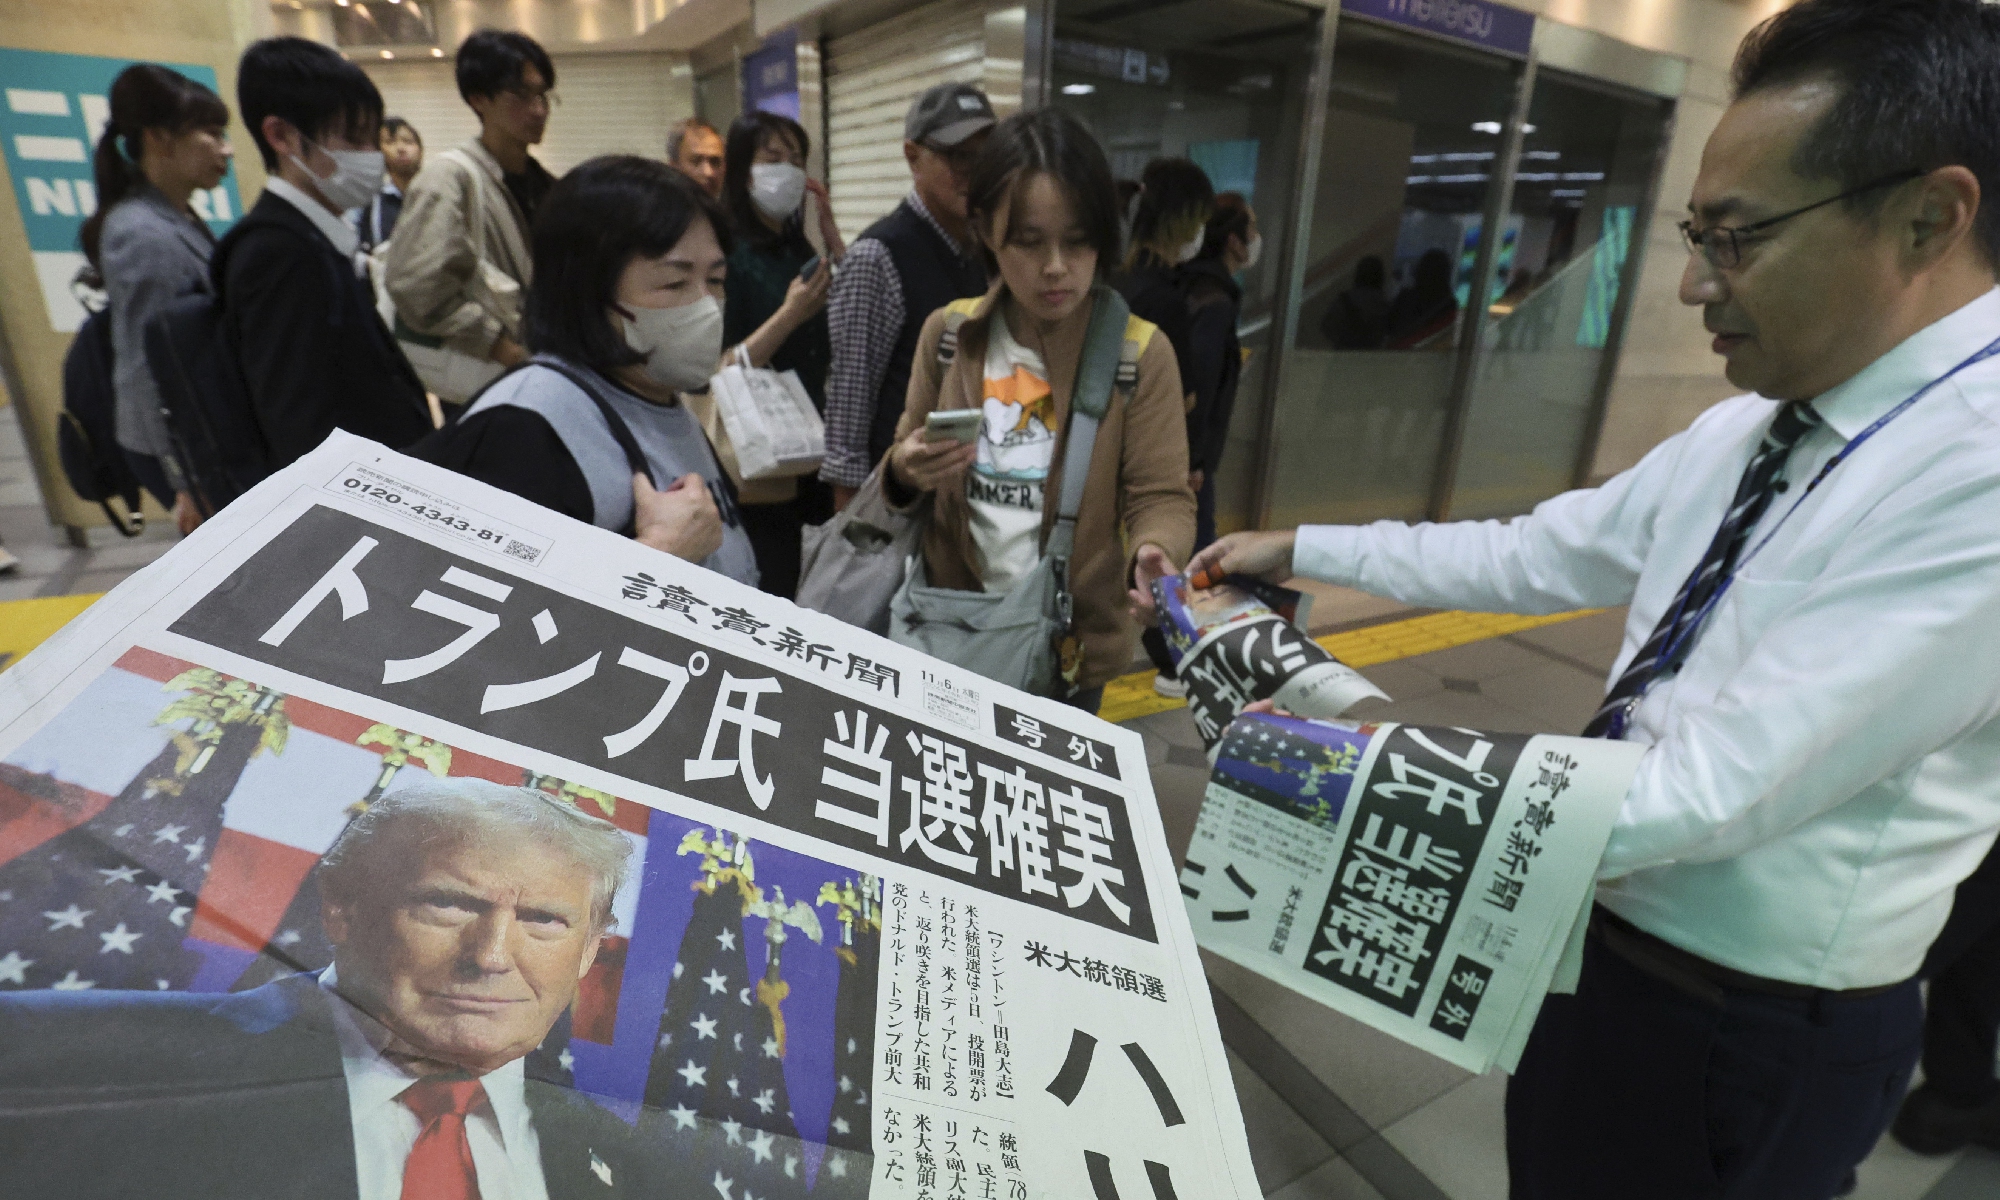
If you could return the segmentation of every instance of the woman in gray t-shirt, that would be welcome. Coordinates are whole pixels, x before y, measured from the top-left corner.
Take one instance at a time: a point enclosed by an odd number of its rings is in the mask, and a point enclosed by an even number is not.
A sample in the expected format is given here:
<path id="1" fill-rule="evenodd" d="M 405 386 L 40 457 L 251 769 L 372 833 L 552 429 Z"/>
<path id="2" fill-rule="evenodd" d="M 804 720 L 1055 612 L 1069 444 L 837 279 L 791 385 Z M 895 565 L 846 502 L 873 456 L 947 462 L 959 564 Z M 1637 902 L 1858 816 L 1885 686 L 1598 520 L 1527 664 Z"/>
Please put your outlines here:
<path id="1" fill-rule="evenodd" d="M 752 585 L 759 576 L 735 503 L 732 489 L 697 420 L 679 400 L 681 392 L 705 388 L 720 359 L 722 323 L 719 301 L 728 246 L 725 222 L 713 202 L 676 171 L 662 163 L 630 156 L 606 156 L 581 164 L 556 184 L 537 214 L 533 242 L 534 272 L 525 315 L 525 338 L 535 358 L 490 386 L 456 422 L 409 451 L 417 456 Z M 624 434 L 648 464 L 647 474 L 632 471 Z"/>

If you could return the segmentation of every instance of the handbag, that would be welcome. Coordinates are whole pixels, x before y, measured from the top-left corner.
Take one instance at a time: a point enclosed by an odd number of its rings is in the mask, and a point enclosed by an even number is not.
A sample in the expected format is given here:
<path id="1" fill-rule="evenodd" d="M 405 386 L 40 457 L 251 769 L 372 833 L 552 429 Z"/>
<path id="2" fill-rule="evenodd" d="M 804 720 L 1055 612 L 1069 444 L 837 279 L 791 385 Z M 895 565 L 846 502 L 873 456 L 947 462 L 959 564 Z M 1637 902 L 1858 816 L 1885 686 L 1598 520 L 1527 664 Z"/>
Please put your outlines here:
<path id="1" fill-rule="evenodd" d="M 825 523 L 803 529 L 800 577 L 794 603 L 880 635 L 888 633 L 891 603 L 903 581 L 907 563 L 916 554 L 930 508 L 929 494 L 902 511 L 889 504 L 884 491 L 885 458 L 842 510 Z"/>
<path id="2" fill-rule="evenodd" d="M 394 335 L 427 390 L 448 402 L 462 405 L 506 371 L 502 364 L 450 348 L 443 339 L 418 332 L 397 315 L 393 322 Z M 471 182 L 469 219 L 477 241 L 477 265 L 467 290 L 469 298 L 498 320 L 511 337 L 519 331 L 522 299 L 521 283 L 494 264 L 487 257 L 485 210 L 488 203 L 487 190 L 492 186 L 483 169 L 463 152 L 454 148 L 441 153 L 468 173 Z"/>
<path id="3" fill-rule="evenodd" d="M 751 367 L 746 349 L 739 344 L 732 353 L 730 362 L 711 379 L 710 394 L 727 436 L 727 443 L 735 464 L 731 472 L 744 483 L 803 475 L 818 470 L 825 453 L 824 423 L 796 372 Z"/>
<path id="4" fill-rule="evenodd" d="M 891 602 L 890 639 L 1004 684 L 1035 694 L 1062 699 L 1075 691 L 1082 660 L 1073 625 L 1073 601 L 1067 578 L 1078 517 L 1096 436 L 1116 386 L 1126 379 L 1136 379 L 1136 350 L 1128 350 L 1129 305 L 1116 291 L 1098 284 L 1069 414 L 1058 516 L 1035 567 L 1003 594 L 931 587 L 919 553 Z"/>

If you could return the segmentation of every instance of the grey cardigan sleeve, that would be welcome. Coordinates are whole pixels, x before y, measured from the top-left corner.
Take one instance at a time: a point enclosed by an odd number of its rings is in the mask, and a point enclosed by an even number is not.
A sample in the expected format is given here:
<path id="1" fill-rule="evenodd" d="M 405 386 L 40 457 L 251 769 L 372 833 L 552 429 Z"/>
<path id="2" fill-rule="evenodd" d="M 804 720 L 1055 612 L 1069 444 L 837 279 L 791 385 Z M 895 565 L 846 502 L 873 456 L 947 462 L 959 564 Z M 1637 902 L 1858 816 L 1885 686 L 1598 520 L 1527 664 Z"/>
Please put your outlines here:
<path id="1" fill-rule="evenodd" d="M 171 484 L 178 489 L 184 485 L 171 452 L 158 389 L 145 355 L 144 332 L 147 324 L 173 300 L 209 288 L 209 263 L 168 221 L 172 220 L 137 198 L 118 205 L 105 219 L 99 257 L 111 307 L 116 432 L 119 445 L 127 450 L 159 458 Z"/>

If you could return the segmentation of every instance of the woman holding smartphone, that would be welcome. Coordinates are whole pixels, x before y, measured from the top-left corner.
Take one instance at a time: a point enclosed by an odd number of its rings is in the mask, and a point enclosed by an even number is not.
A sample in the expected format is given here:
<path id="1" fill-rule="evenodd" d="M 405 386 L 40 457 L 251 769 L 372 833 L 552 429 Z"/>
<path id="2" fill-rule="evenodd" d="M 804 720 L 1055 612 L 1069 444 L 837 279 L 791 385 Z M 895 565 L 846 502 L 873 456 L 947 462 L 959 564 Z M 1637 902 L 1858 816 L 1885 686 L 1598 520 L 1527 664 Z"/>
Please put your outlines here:
<path id="1" fill-rule="evenodd" d="M 923 548 L 929 584 L 936 587 L 1003 593 L 1034 568 L 1056 516 L 1069 411 L 1090 318 L 1119 250 L 1119 205 L 1103 151 L 1080 121 L 1058 110 L 1044 109 L 1012 116 L 995 127 L 973 168 L 967 208 L 994 286 L 956 329 L 954 350 L 940 358 L 946 312 L 932 313 L 920 336 L 905 412 L 889 457 L 889 497 L 898 504 L 932 491 L 936 500 Z M 1185 561 L 1194 540 L 1194 498 L 1188 487 L 1182 391 L 1173 348 L 1151 325 L 1135 321 L 1143 345 L 1133 385 L 1115 389 L 1093 445 L 1068 576 L 1082 661 L 1073 704 L 1095 711 L 1105 683 L 1130 663 L 1138 633 L 1133 618 L 1151 619 L 1150 583 Z M 962 444 L 950 429 L 962 409 L 980 413 L 975 439 Z"/>

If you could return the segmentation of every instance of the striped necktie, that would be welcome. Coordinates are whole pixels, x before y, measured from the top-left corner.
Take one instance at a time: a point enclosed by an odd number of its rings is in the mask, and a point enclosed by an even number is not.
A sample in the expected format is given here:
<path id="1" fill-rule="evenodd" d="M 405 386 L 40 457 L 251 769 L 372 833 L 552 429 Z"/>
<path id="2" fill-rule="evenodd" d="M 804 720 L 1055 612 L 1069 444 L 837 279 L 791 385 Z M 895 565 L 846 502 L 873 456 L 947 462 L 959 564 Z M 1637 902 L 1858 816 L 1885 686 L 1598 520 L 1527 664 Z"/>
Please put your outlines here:
<path id="1" fill-rule="evenodd" d="M 1821 418 L 1808 402 L 1788 402 L 1780 408 L 1755 455 L 1745 469 L 1731 505 L 1700 563 L 1694 568 L 1644 646 L 1610 689 L 1603 703 L 1583 732 L 1584 737 L 1600 737 L 1609 735 L 1621 710 L 1641 695 L 1656 679 L 1676 673 L 1693 645 L 1695 625 L 1736 562 L 1749 535 L 1783 485 L 1778 479 L 1795 445 L 1807 432 L 1821 424 Z"/>

